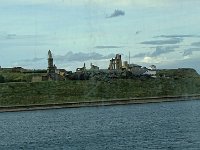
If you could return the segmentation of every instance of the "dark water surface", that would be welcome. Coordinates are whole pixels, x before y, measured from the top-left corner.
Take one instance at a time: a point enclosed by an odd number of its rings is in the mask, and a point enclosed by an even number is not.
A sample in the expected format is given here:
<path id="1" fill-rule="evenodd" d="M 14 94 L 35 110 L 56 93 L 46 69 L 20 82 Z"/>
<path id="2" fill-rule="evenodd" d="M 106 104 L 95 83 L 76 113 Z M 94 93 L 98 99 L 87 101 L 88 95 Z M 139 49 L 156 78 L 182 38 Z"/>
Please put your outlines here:
<path id="1" fill-rule="evenodd" d="M 6 149 L 56 149 L 89 150 L 106 150 L 117 149 L 124 150 L 128 149 L 131 150 L 136 149 L 140 150 L 147 149 L 161 149 L 200 150 L 200 101 L 195 101 L 174 102 L 168 103 L 140 104 L 136 105 L 111 106 L 101 107 L 91 107 L 67 109 L 63 109 L 39 111 L 22 112 L 0 113 L 0 150 Z"/>

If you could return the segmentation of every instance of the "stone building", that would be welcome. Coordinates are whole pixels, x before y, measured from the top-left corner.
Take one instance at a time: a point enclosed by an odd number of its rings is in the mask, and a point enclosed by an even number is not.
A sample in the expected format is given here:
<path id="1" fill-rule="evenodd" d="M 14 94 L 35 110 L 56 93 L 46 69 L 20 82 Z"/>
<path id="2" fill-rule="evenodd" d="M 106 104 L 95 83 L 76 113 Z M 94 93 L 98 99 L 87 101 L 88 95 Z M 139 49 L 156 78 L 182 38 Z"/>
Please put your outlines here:
<path id="1" fill-rule="evenodd" d="M 138 75 L 136 76 L 143 75 L 147 70 L 147 68 L 145 67 L 139 66 L 141 65 L 133 64 L 129 64 L 129 69 L 128 70 L 134 75 Z"/>
<path id="2" fill-rule="evenodd" d="M 65 76 L 64 75 L 63 70 L 57 69 L 57 68 L 53 62 L 53 59 L 51 51 L 49 49 L 48 54 L 48 63 L 47 74 L 48 80 L 65 80 Z"/>
<path id="3" fill-rule="evenodd" d="M 122 69 L 122 64 L 121 55 L 120 54 L 116 54 L 116 57 L 111 59 L 110 61 L 109 68 L 107 69 L 112 70 L 117 70 Z"/>
<path id="4" fill-rule="evenodd" d="M 157 70 L 155 65 L 151 65 L 148 69 L 144 74 L 146 75 L 150 75 L 152 77 L 156 78 L 156 76 Z"/>
<path id="5" fill-rule="evenodd" d="M 91 66 L 90 71 L 99 71 L 99 67 L 94 65 L 91 63 L 90 66 Z"/>
<path id="6" fill-rule="evenodd" d="M 53 59 L 51 51 L 49 49 L 48 54 L 48 63 L 47 74 L 54 74 L 55 72 L 56 67 L 53 63 Z"/>
<path id="7" fill-rule="evenodd" d="M 86 67 L 85 62 L 83 66 L 84 67 L 78 68 L 77 67 L 76 72 L 82 72 L 86 71 Z"/>

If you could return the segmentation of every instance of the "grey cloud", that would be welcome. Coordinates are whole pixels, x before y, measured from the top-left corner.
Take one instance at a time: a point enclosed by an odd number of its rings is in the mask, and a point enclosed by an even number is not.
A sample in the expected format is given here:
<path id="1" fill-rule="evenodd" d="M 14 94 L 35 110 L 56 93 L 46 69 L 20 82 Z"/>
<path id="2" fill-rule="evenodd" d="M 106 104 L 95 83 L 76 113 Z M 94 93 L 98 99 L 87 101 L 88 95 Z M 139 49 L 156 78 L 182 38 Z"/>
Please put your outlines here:
<path id="1" fill-rule="evenodd" d="M 200 51 L 200 48 L 188 48 L 190 49 L 186 49 L 183 54 L 183 56 L 187 56 L 192 55 L 194 51 Z"/>
<path id="2" fill-rule="evenodd" d="M 179 46 L 166 46 L 168 47 L 157 46 L 155 51 L 149 55 L 152 57 L 156 57 L 162 54 L 166 54 L 172 52 L 174 52 L 176 48 L 179 48 Z"/>
<path id="3" fill-rule="evenodd" d="M 27 59 L 15 61 L 12 63 L 16 66 L 20 66 L 25 67 L 32 66 L 36 67 L 36 68 L 40 66 L 40 68 L 42 64 L 43 65 L 45 58 L 36 58 L 36 57 L 32 59 Z"/>
<path id="4" fill-rule="evenodd" d="M 21 35 L 4 33 L 0 33 L 0 43 L 1 47 L 8 47 L 25 46 L 35 46 L 52 45 L 55 43 L 47 41 L 52 39 L 50 39 L 50 38 L 45 35 L 41 35 L 35 34 L 37 35 L 30 35 L 32 34 L 28 35 L 29 34 L 25 35 Z"/>
<path id="5" fill-rule="evenodd" d="M 44 35 L 19 35 L 15 34 L 1 33 L 0 35 L 0 39 L 7 40 L 23 39 L 27 39 L 38 38 L 44 37 Z"/>
<path id="6" fill-rule="evenodd" d="M 162 40 L 158 40 L 146 41 L 139 43 L 142 44 L 154 45 L 158 45 L 173 44 L 177 44 L 182 42 L 184 40 L 181 38 L 170 38 L 172 39 Z"/>
<path id="7" fill-rule="evenodd" d="M 135 55 L 134 54 L 133 58 L 142 58 L 150 54 L 146 53 L 139 53 Z"/>
<path id="8" fill-rule="evenodd" d="M 154 50 L 151 54 L 150 52 L 146 53 L 140 53 L 133 56 L 135 58 L 142 58 L 146 56 L 151 57 L 155 57 L 160 56 L 160 55 L 169 53 L 174 52 L 176 48 L 179 48 L 179 46 L 165 46 L 167 47 L 163 46 L 159 46 L 155 47 L 155 52 Z"/>
<path id="9" fill-rule="evenodd" d="M 44 58 L 38 58 L 36 57 L 32 59 L 28 59 L 20 60 L 20 62 L 28 62 L 26 63 L 34 62 L 38 62 L 44 60 Z"/>
<path id="10" fill-rule="evenodd" d="M 200 42 L 194 42 L 190 44 L 192 45 L 190 46 L 198 46 L 199 47 L 200 46 Z"/>
<path id="11" fill-rule="evenodd" d="M 121 10 L 117 9 L 109 16 L 105 18 L 111 18 L 120 16 L 124 16 L 125 14 L 125 12 Z"/>
<path id="12" fill-rule="evenodd" d="M 48 61 L 44 58 L 38 58 L 36 57 L 32 59 L 27 59 L 15 61 L 12 62 L 13 66 L 20 66 L 24 68 L 28 68 L 33 69 L 34 67 L 34 69 L 38 68 L 36 69 L 46 68 L 47 62 L 45 61 Z"/>
<path id="13" fill-rule="evenodd" d="M 122 46 L 97 46 L 93 48 L 99 49 L 103 49 L 116 48 L 122 48 Z"/>
<path id="14" fill-rule="evenodd" d="M 183 56 L 187 56 L 192 55 L 192 51 L 189 50 L 185 50 L 183 54 Z"/>
<path id="15" fill-rule="evenodd" d="M 153 37 L 155 38 L 161 38 L 159 37 L 164 38 L 181 38 L 194 37 L 200 37 L 199 35 L 189 35 L 185 34 L 181 35 L 177 34 L 178 35 L 163 35 Z"/>
<path id="16" fill-rule="evenodd" d="M 70 51 L 70 53 L 69 51 L 66 55 L 62 56 L 59 55 L 55 56 L 54 55 L 55 60 L 59 62 L 77 61 L 81 61 L 79 62 L 90 60 L 98 60 L 109 59 L 115 56 L 115 54 L 109 54 L 104 56 L 104 55 L 94 52 L 90 53 L 85 53 L 81 52 L 77 53 L 74 53 Z"/>
<path id="17" fill-rule="evenodd" d="M 15 34 L 3 34 L 5 35 L 0 35 L 0 38 L 3 39 L 15 39 L 17 35 Z"/>

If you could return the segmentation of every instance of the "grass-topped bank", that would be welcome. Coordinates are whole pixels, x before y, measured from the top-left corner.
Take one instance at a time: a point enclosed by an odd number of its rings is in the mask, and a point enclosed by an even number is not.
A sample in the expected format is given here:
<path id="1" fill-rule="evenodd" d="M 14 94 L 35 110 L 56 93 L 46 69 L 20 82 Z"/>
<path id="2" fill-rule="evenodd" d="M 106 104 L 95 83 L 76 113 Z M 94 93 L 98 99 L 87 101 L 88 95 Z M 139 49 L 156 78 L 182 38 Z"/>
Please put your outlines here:
<path id="1" fill-rule="evenodd" d="M 163 96 L 171 95 L 170 96 L 193 94 L 200 94 L 200 76 L 195 77 L 179 78 L 146 78 L 124 79 L 114 79 L 109 81 L 83 80 L 84 81 L 76 80 L 71 80 L 56 82 L 57 81 L 36 82 L 34 83 L 30 82 L 8 83 L 4 83 L 0 84 L 0 106 L 23 105 L 38 104 L 59 103 L 70 102 L 89 101 L 107 99 L 127 98 L 140 97 Z"/>

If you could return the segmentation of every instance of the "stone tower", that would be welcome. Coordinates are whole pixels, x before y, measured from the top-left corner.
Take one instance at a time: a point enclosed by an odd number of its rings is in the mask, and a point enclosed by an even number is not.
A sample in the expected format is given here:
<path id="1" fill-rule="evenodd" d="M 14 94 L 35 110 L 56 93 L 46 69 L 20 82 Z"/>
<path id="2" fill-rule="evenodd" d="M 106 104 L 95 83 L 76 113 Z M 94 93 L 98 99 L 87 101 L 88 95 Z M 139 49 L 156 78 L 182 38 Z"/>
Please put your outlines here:
<path id="1" fill-rule="evenodd" d="M 115 60 L 116 68 L 117 70 L 122 69 L 122 64 L 121 55 L 120 54 L 116 54 Z"/>
<path id="2" fill-rule="evenodd" d="M 49 49 L 48 54 L 48 65 L 47 72 L 48 74 L 55 73 L 55 66 L 53 64 L 53 59 L 51 51 Z"/>
<path id="3" fill-rule="evenodd" d="M 116 54 L 116 57 L 111 59 L 110 62 L 109 68 L 107 69 L 112 70 L 117 70 L 122 69 L 122 64 L 121 55 L 120 54 Z"/>

